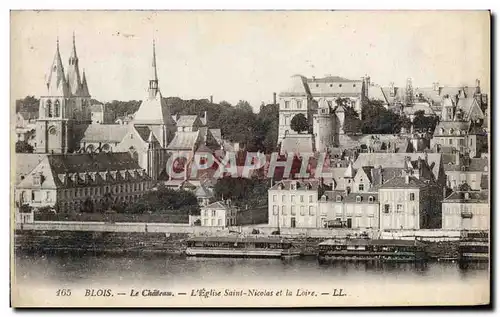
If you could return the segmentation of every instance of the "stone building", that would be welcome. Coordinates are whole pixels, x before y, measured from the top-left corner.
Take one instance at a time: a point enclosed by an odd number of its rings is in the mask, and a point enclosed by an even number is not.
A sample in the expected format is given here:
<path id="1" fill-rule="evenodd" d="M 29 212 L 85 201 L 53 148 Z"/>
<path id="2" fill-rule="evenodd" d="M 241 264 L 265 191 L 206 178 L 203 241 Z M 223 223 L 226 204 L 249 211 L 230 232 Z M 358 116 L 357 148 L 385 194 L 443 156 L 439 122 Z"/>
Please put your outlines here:
<path id="1" fill-rule="evenodd" d="M 45 207 L 53 207 L 59 212 L 78 212 L 87 207 L 87 212 L 102 210 L 105 204 L 122 203 L 130 203 L 142 196 L 151 187 L 151 179 L 147 174 L 128 153 L 101 153 L 97 154 L 48 154 L 41 157 L 41 161 L 28 173 L 24 176 L 16 187 L 15 198 L 17 207 L 26 204 L 34 208 Z"/>
<path id="2" fill-rule="evenodd" d="M 344 114 L 344 107 L 352 107 L 360 116 L 363 103 L 367 97 L 366 87 L 369 83 L 369 77 L 359 80 L 351 80 L 335 76 L 327 76 L 323 78 L 309 78 L 299 75 L 293 75 L 290 80 L 289 87 L 279 94 L 279 115 L 278 144 L 281 144 L 281 150 L 285 152 L 296 152 L 294 148 L 290 149 L 289 147 L 295 147 L 295 143 L 300 143 L 300 150 L 309 152 L 320 151 L 339 145 L 339 135 L 343 134 Z M 304 115 L 307 119 L 312 132 L 308 131 L 298 133 L 291 128 L 291 119 L 300 114 Z M 339 98 L 347 98 L 347 105 L 340 106 L 335 102 Z M 290 138 L 293 141 L 285 141 Z"/>
<path id="3" fill-rule="evenodd" d="M 280 228 L 315 228 L 321 225 L 320 218 L 317 213 L 318 199 L 318 191 L 319 181 L 315 180 L 284 180 L 277 183 L 268 190 L 268 206 L 269 210 L 268 219 L 269 226 Z"/>
<path id="4" fill-rule="evenodd" d="M 443 200 L 442 205 L 442 219 L 443 229 L 456 230 L 490 230 L 490 208 L 487 191 L 455 191 Z"/>
<path id="5" fill-rule="evenodd" d="M 219 201 L 209 204 L 205 206 L 201 207 L 201 213 L 200 218 L 202 226 L 221 227 L 226 227 L 233 226 L 237 225 L 237 219 L 238 209 L 236 206 L 232 205 L 230 200 L 225 201 Z"/>

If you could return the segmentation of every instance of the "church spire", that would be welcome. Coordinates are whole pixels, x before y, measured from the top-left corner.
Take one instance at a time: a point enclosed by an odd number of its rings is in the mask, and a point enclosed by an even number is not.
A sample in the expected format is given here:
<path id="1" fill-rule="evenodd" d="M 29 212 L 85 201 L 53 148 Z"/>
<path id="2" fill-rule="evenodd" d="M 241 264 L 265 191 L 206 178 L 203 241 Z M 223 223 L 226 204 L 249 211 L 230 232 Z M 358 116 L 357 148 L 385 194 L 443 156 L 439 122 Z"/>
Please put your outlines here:
<path id="1" fill-rule="evenodd" d="M 90 96 L 90 95 L 86 78 L 85 71 L 83 68 L 82 73 L 82 82 L 81 95 L 84 96 Z"/>
<path id="2" fill-rule="evenodd" d="M 68 92 L 67 85 L 64 75 L 64 69 L 62 61 L 60 54 L 59 45 L 59 40 L 57 37 L 56 45 L 56 49 L 55 56 L 48 74 L 46 83 L 48 91 L 48 96 L 66 96 Z"/>
<path id="3" fill-rule="evenodd" d="M 77 56 L 75 38 L 75 34 L 73 31 L 73 42 L 72 51 L 68 62 L 69 62 L 67 78 L 71 93 L 74 95 L 78 95 L 80 92 L 80 88 L 82 84 L 79 71 L 79 61 Z"/>
<path id="4" fill-rule="evenodd" d="M 151 68 L 151 77 L 149 81 L 149 94 L 150 98 L 154 98 L 156 95 L 158 91 L 158 78 L 157 74 L 156 57 L 155 46 L 155 42 L 153 39 L 153 52 Z"/>

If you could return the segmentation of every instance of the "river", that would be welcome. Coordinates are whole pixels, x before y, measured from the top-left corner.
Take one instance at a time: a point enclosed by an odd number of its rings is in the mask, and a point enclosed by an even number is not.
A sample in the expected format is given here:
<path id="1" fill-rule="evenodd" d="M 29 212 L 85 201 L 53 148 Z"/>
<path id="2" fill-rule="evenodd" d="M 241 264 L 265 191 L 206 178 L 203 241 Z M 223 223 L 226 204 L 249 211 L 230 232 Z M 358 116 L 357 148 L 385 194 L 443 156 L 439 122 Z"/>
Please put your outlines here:
<path id="1" fill-rule="evenodd" d="M 465 299 L 456 297 L 466 293 L 486 290 L 489 284 L 489 272 L 486 266 L 461 268 L 455 263 L 433 262 L 417 266 L 409 264 L 401 265 L 372 265 L 349 263 L 320 265 L 315 259 L 297 259 L 284 261 L 272 259 L 226 259 L 184 258 L 176 256 L 110 256 L 32 255 L 19 254 L 15 258 L 15 284 L 22 289 L 50 288 L 112 288 L 116 291 L 127 291 L 132 288 L 154 288 L 181 291 L 189 293 L 192 289 L 220 287 L 231 289 L 280 285 L 289 288 L 307 288 L 320 291 L 334 287 L 343 288 L 345 292 L 361 297 L 372 292 L 395 291 L 402 290 L 435 293 L 438 289 L 438 298 L 447 303 L 455 302 L 460 303 Z"/>

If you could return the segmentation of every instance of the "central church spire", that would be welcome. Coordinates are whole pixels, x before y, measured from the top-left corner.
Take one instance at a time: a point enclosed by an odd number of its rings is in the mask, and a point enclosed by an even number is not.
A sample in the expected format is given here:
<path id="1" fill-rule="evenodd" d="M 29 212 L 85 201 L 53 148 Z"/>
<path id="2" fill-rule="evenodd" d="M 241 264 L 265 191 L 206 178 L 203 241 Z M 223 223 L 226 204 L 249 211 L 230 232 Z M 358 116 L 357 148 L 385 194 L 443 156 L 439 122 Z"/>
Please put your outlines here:
<path id="1" fill-rule="evenodd" d="M 158 80 L 156 62 L 155 42 L 153 39 L 153 52 L 151 68 L 151 77 L 149 81 L 149 87 L 148 89 L 150 98 L 154 98 L 156 95 L 158 91 Z"/>
<path id="2" fill-rule="evenodd" d="M 79 95 L 81 86 L 81 79 L 79 71 L 79 61 L 77 56 L 75 40 L 75 35 L 73 32 L 73 45 L 71 54 L 69 60 L 68 72 L 67 77 L 67 81 L 69 85 L 70 90 L 73 95 Z"/>

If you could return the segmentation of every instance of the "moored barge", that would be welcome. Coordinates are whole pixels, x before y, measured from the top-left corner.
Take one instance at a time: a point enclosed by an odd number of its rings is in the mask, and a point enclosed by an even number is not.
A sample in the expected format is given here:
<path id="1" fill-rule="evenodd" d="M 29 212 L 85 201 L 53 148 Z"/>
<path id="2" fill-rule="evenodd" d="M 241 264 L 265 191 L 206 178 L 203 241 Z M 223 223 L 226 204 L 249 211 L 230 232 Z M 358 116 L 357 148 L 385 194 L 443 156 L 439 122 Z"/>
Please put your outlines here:
<path id="1" fill-rule="evenodd" d="M 387 262 L 416 262 L 425 261 L 427 257 L 425 250 L 425 244 L 419 241 L 413 240 L 377 239 L 331 239 L 319 243 L 318 262 L 337 261 L 364 261 Z"/>
<path id="2" fill-rule="evenodd" d="M 284 255 L 290 254 L 289 250 L 293 247 L 291 242 L 281 238 L 275 237 L 241 236 L 226 236 L 222 237 L 193 237 L 187 241 L 187 248 L 185 252 L 186 256 L 205 257 L 238 257 L 261 258 L 280 258 Z"/>
<path id="3" fill-rule="evenodd" d="M 465 231 L 461 233 L 461 239 L 459 243 L 459 260 L 462 262 L 489 262 L 489 243 L 488 232 L 484 231 Z"/>

